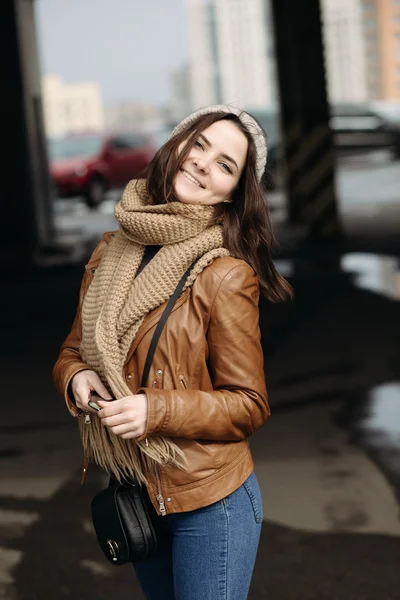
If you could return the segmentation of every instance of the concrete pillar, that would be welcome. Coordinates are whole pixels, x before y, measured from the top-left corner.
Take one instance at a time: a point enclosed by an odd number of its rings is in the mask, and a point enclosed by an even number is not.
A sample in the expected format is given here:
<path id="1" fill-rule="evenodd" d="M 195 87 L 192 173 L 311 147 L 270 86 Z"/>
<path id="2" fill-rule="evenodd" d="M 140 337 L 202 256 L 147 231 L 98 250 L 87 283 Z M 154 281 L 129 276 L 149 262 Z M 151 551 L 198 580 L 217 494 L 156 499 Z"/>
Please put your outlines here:
<path id="1" fill-rule="evenodd" d="M 288 216 L 290 224 L 305 225 L 311 237 L 328 239 L 340 233 L 340 229 L 335 198 L 334 179 L 334 161 L 332 136 L 329 126 L 329 109 L 327 99 L 321 25 L 321 14 L 319 0 L 271 0 L 277 64 L 282 126 L 282 144 L 286 173 L 288 201 Z"/>
<path id="2" fill-rule="evenodd" d="M 0 192 L 0 210 L 2 225 L 0 239 L 2 266 L 9 267 L 32 264 L 36 252 L 51 243 L 53 236 L 53 224 L 51 200 L 51 188 L 48 167 L 41 97 L 41 81 L 36 40 L 33 0 L 2 0 L 0 8 L 0 74 L 2 102 L 1 121 L 2 156 L 6 158 L 2 165 L 2 172 Z"/>

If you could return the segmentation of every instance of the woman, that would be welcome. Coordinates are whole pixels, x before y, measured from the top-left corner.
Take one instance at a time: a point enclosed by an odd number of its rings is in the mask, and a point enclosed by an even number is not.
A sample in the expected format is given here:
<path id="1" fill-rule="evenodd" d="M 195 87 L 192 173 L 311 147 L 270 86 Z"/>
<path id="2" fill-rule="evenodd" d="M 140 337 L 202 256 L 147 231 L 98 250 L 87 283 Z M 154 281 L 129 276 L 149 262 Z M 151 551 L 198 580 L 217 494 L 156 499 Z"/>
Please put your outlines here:
<path id="1" fill-rule="evenodd" d="M 267 152 L 265 135 L 255 118 L 233 107 L 218 105 L 201 109 L 181 122 L 150 164 L 146 180 L 130 182 L 115 212 L 121 230 L 106 234 L 89 261 L 82 284 L 77 315 L 54 369 L 54 380 L 72 415 L 79 417 L 86 456 L 94 459 L 116 478 L 134 474 L 145 486 L 159 544 L 156 553 L 134 566 L 147 600 L 241 600 L 247 597 L 261 531 L 262 505 L 247 438 L 263 425 L 269 414 L 258 322 L 259 287 L 272 302 L 291 297 L 291 288 L 275 270 L 271 257 L 271 231 L 261 182 L 265 171 Z M 176 303 L 158 343 L 147 387 L 140 389 L 140 380 L 152 334 L 166 304 L 186 270 L 193 264 L 184 291 Z M 102 407 L 97 414 L 87 405 L 91 397 Z"/>

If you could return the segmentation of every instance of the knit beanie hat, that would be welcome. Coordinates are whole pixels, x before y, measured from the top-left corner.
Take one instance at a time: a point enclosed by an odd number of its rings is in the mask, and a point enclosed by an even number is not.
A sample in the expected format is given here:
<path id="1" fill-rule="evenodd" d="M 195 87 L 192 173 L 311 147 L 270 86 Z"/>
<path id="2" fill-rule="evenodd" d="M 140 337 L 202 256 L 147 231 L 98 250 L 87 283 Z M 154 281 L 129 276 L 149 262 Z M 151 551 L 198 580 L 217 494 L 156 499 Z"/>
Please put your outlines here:
<path id="1" fill-rule="evenodd" d="M 233 106 L 229 105 L 210 105 L 199 109 L 182 120 L 174 129 L 170 137 L 171 138 L 185 130 L 188 127 L 200 116 L 217 112 L 231 113 L 237 116 L 251 135 L 254 141 L 257 155 L 256 168 L 258 179 L 260 181 L 265 169 L 267 160 L 267 145 L 266 134 L 257 120 L 248 113 Z"/>

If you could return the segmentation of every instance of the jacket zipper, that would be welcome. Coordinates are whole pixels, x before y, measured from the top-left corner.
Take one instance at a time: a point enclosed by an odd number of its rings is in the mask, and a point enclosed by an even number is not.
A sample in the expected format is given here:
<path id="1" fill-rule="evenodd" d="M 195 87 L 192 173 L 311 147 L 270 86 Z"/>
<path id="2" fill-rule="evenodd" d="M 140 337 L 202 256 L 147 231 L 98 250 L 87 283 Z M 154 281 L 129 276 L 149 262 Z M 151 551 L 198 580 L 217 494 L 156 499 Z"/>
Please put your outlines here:
<path id="1" fill-rule="evenodd" d="M 166 511 L 164 498 L 162 494 L 162 492 L 160 478 L 159 474 L 159 470 L 156 466 L 156 477 L 157 481 L 158 493 L 156 496 L 156 498 L 159 503 L 160 512 L 162 516 L 166 516 Z"/>

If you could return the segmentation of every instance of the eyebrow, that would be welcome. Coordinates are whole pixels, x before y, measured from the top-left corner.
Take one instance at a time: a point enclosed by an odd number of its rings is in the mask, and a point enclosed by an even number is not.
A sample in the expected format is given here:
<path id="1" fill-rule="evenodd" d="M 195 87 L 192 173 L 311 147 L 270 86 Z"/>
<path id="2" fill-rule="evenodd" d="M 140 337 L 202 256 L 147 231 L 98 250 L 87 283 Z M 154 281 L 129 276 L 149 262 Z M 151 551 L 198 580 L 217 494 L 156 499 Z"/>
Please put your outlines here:
<path id="1" fill-rule="evenodd" d="M 233 158 L 228 155 L 224 153 L 221 153 L 221 157 L 225 159 L 231 163 L 235 166 L 237 170 L 239 170 L 236 162 Z M 199 137 L 205 142 L 207 146 L 211 147 L 212 145 L 209 140 L 208 140 L 204 134 L 200 134 Z"/>

